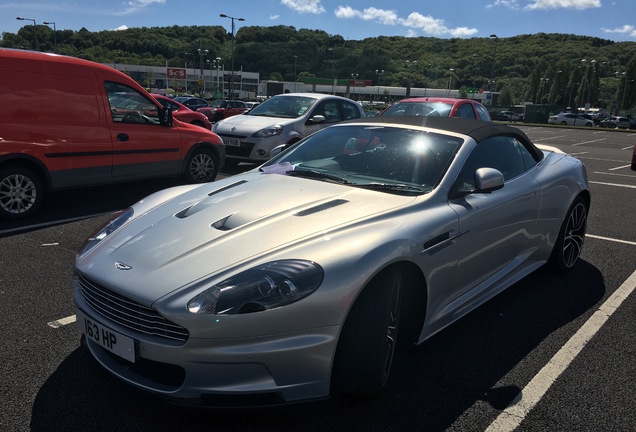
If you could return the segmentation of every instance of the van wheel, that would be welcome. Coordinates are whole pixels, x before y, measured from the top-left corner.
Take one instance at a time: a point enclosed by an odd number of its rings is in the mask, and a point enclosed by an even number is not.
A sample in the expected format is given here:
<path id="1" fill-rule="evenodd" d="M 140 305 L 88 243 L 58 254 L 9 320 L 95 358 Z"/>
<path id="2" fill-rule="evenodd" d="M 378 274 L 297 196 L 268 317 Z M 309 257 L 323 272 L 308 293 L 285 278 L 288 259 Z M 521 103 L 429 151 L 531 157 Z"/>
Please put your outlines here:
<path id="1" fill-rule="evenodd" d="M 194 151 L 188 160 L 184 174 L 187 181 L 189 182 L 198 183 L 211 182 L 216 178 L 218 171 L 218 163 L 217 158 L 212 151 L 204 148 L 201 148 Z"/>
<path id="2" fill-rule="evenodd" d="M 392 268 L 377 276 L 363 291 L 352 308 L 342 330 L 336 353 L 332 378 L 332 395 L 337 397 L 342 393 L 371 398 L 379 397 L 388 379 L 396 347 L 404 283 L 403 272 L 398 268 Z"/>
<path id="3" fill-rule="evenodd" d="M 16 166 L 5 168 L 0 171 L 0 217 L 7 219 L 17 219 L 27 217 L 35 213 L 42 204 L 44 199 L 44 191 L 42 183 L 35 173 L 26 168 Z"/>

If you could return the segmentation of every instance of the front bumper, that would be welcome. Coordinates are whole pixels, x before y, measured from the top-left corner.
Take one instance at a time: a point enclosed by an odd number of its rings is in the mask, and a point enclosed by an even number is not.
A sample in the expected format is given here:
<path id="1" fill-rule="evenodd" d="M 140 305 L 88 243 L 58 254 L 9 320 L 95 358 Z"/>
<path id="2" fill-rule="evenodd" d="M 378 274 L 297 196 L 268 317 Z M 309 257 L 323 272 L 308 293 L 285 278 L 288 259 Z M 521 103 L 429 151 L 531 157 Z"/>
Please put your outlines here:
<path id="1" fill-rule="evenodd" d="M 332 360 L 335 352 L 340 326 L 330 326 L 262 337 L 234 339 L 200 339 L 190 338 L 184 343 L 170 343 L 157 337 L 136 332 L 107 319 L 94 311 L 84 300 L 76 287 L 75 296 L 77 311 L 108 328 L 133 339 L 135 346 L 135 360 L 131 362 L 114 354 L 87 337 L 86 346 L 97 361 L 111 373 L 133 386 L 164 397 L 176 403 L 188 405 L 231 406 L 267 406 L 328 397 L 329 393 Z M 78 321 L 78 325 L 83 333 L 82 323 Z"/>

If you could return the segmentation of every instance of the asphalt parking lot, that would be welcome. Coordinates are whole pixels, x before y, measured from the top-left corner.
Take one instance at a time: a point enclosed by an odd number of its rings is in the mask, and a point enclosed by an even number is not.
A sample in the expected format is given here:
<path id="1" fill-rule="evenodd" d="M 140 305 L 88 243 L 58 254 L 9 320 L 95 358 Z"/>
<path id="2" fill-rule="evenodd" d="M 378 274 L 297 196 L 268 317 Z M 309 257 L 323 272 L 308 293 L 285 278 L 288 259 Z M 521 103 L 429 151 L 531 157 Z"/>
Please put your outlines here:
<path id="1" fill-rule="evenodd" d="M 79 332 L 73 321 L 72 268 L 75 254 L 87 237 L 107 219 L 108 215 L 159 189 L 179 183 L 174 178 L 55 193 L 43 213 L 26 222 L 0 222 L 0 319 L 3 331 L 0 347 L 2 402 L 0 410 L 0 431 L 155 431 L 192 430 L 243 431 L 402 431 L 406 430 L 449 431 L 521 430 L 528 431 L 635 431 L 636 369 L 636 238 L 636 172 L 628 168 L 636 133 L 588 129 L 572 129 L 520 126 L 534 142 L 554 146 L 581 159 L 586 165 L 592 192 L 592 204 L 583 254 L 575 272 L 561 277 L 540 269 L 408 354 L 398 357 L 383 399 L 372 401 L 349 400 L 319 402 L 268 410 L 195 410 L 174 406 L 125 385 L 105 372 L 79 344 Z M 237 170 L 223 172 L 224 177 L 247 167 L 240 166 Z"/>

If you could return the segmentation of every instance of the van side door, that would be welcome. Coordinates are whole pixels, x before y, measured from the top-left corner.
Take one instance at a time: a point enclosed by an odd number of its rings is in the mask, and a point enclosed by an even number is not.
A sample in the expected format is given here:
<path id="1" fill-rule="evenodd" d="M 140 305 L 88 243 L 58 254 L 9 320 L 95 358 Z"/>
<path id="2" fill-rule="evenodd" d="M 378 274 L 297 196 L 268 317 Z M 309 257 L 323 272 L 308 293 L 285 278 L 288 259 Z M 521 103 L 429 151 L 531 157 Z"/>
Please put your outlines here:
<path id="1" fill-rule="evenodd" d="M 103 82 L 106 93 L 110 117 L 111 138 L 113 145 L 113 163 L 112 174 L 113 180 L 126 180 L 179 174 L 183 155 L 180 133 L 177 128 L 159 124 L 159 106 L 149 96 L 126 84 L 107 80 Z"/>

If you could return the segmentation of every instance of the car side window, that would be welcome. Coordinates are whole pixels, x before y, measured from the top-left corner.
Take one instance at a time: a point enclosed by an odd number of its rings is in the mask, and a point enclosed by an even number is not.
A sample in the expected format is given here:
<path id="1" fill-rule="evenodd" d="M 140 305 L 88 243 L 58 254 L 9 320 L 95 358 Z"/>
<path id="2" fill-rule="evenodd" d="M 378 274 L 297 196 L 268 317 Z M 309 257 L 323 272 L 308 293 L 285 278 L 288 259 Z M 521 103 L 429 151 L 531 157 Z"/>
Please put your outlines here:
<path id="1" fill-rule="evenodd" d="M 480 120 L 486 121 L 490 121 L 491 120 L 487 110 L 484 106 L 477 104 L 475 106 Z"/>
<path id="2" fill-rule="evenodd" d="M 360 118 L 360 113 L 356 106 L 348 102 L 343 102 L 342 105 L 343 120 L 353 119 L 358 118 Z"/>
<path id="3" fill-rule="evenodd" d="M 105 88 L 110 106 L 113 123 L 144 124 L 160 124 L 158 109 L 156 105 L 149 99 L 134 89 L 123 84 L 112 82 L 105 82 Z"/>
<path id="4" fill-rule="evenodd" d="M 340 110 L 338 105 L 338 101 L 332 100 L 328 100 L 322 102 L 316 109 L 312 115 L 323 115 L 325 118 L 325 123 L 335 123 L 340 121 L 341 117 Z"/>
<path id="5" fill-rule="evenodd" d="M 475 119 L 475 115 L 471 104 L 469 103 L 464 103 L 459 105 L 455 113 L 455 117 L 473 119 Z"/>
<path id="6" fill-rule="evenodd" d="M 481 142 L 475 147 L 463 167 L 455 186 L 461 192 L 475 190 L 474 173 L 480 168 L 493 168 L 499 170 L 503 175 L 505 181 L 509 180 L 518 176 L 529 169 L 537 163 L 526 147 L 514 137 L 506 136 L 496 136 L 487 139 Z"/>

